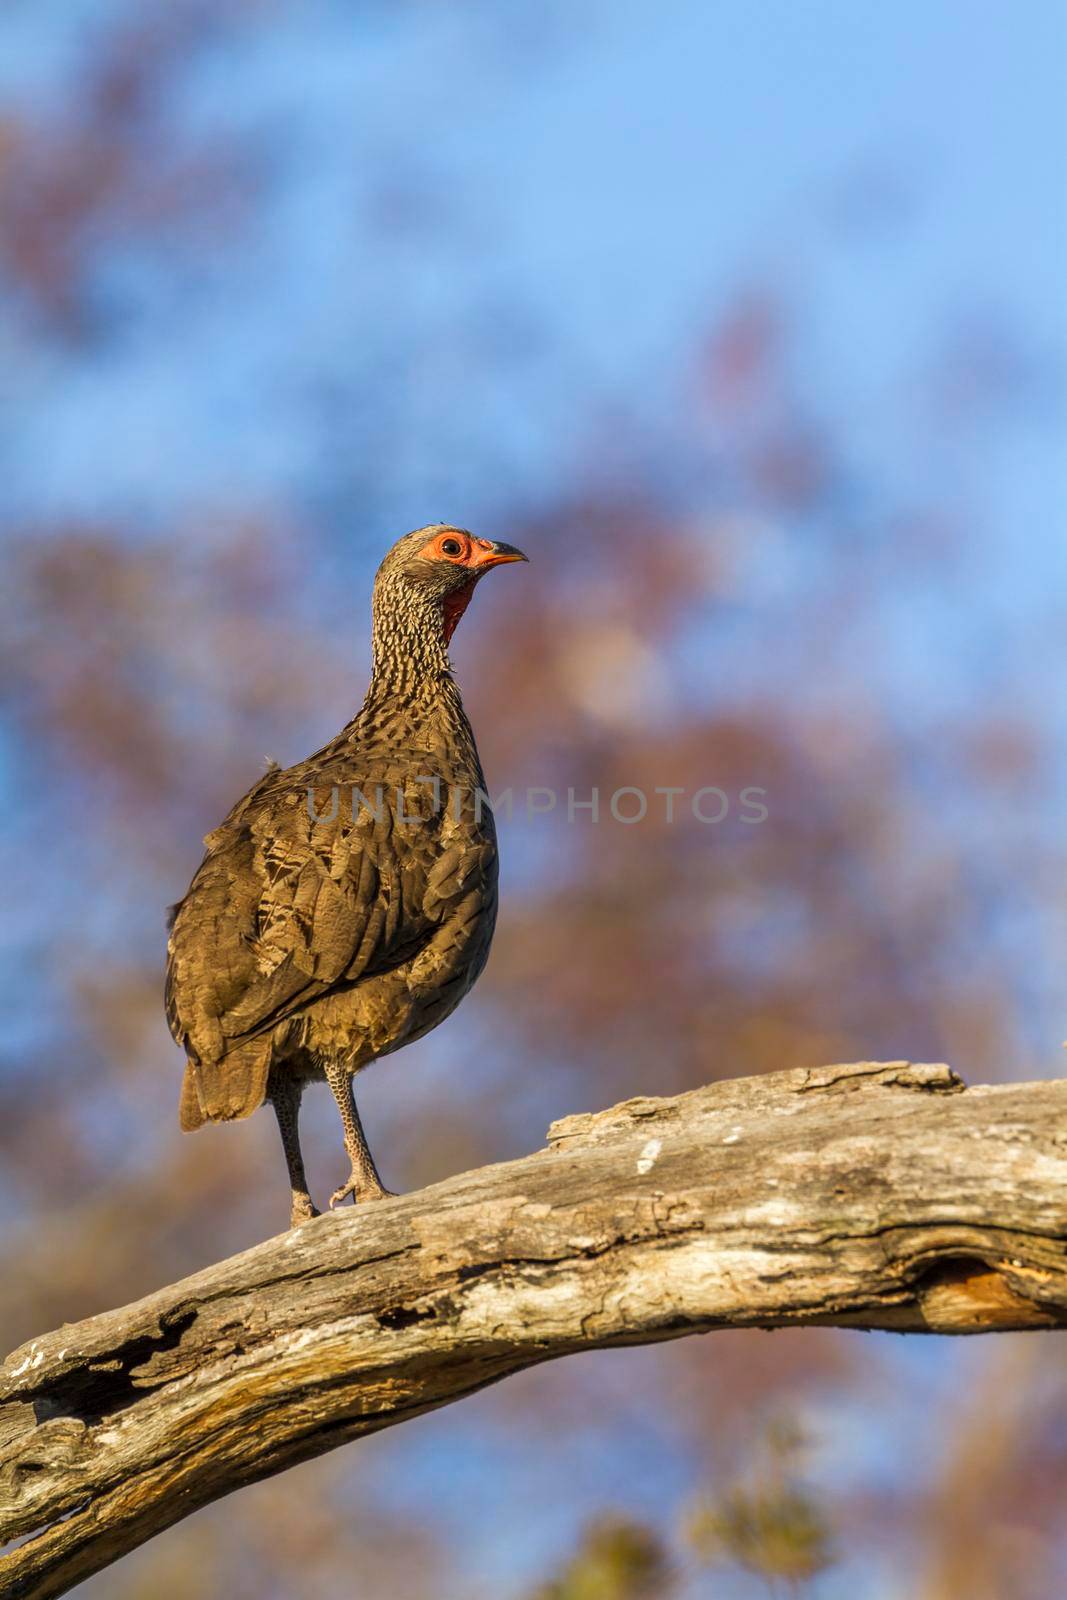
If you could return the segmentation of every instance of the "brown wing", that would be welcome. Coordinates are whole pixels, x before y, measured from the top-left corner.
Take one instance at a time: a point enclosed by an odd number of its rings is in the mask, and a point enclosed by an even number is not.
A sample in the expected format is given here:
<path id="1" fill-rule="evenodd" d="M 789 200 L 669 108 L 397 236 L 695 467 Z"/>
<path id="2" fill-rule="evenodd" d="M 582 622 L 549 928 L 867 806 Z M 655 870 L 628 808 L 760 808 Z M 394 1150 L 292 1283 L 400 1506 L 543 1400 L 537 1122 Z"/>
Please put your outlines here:
<path id="1" fill-rule="evenodd" d="M 337 985 L 394 966 L 417 952 L 432 934 L 438 905 L 425 905 L 427 877 L 437 856 L 433 827 L 405 828 L 399 842 L 393 805 L 352 813 L 349 789 L 340 788 L 332 817 L 332 783 L 320 775 L 316 782 L 313 817 L 306 784 L 283 773 L 270 773 L 206 841 L 209 849 L 184 899 L 175 910 L 168 952 L 166 1003 L 171 1032 L 191 1058 L 182 1100 L 182 1126 L 249 1115 L 264 1099 L 274 1028 Z"/>

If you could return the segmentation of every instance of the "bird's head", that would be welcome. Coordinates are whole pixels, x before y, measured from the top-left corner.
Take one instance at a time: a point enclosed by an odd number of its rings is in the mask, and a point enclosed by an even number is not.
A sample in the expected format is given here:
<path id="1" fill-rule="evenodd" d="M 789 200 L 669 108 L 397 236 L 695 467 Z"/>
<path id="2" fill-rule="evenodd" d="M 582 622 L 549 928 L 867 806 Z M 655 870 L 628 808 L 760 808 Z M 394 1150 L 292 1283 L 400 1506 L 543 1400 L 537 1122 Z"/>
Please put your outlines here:
<path id="1" fill-rule="evenodd" d="M 375 588 L 376 601 L 419 622 L 429 618 L 440 631 L 441 639 L 446 648 L 479 580 L 493 567 L 529 559 L 521 551 L 506 543 L 479 538 L 462 529 L 442 524 L 432 524 L 401 537 L 386 555 L 378 571 Z"/>

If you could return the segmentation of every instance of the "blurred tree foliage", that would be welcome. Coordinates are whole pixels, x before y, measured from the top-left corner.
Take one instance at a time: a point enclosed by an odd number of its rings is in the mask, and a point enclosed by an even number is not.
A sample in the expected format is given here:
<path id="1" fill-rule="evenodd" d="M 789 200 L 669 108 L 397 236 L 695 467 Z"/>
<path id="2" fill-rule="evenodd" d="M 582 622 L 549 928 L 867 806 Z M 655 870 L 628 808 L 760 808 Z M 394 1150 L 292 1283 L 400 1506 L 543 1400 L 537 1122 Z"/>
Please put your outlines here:
<path id="1" fill-rule="evenodd" d="M 805 1585 L 832 1564 L 830 1533 L 824 1511 L 799 1477 L 798 1467 L 805 1436 L 795 1423 L 780 1421 L 767 1432 L 764 1459 L 750 1483 L 734 1483 L 695 1507 L 688 1521 L 688 1538 L 704 1564 L 736 1563 L 765 1579 L 772 1592 L 780 1586 L 798 1596 Z"/>
<path id="2" fill-rule="evenodd" d="M 829 1525 L 816 1497 L 803 1483 L 799 1467 L 806 1436 L 796 1423 L 781 1418 L 766 1429 L 754 1470 L 746 1480 L 733 1480 L 696 1501 L 685 1518 L 680 1548 L 674 1552 L 655 1528 L 620 1516 L 603 1516 L 590 1523 L 560 1576 L 531 1591 L 530 1600 L 668 1600 L 683 1590 L 695 1600 L 720 1593 L 715 1580 L 699 1576 L 698 1569 L 736 1565 L 756 1576 L 771 1596 L 783 1593 L 797 1597 L 810 1591 L 811 1582 L 834 1562 Z"/>
<path id="3" fill-rule="evenodd" d="M 531 1600 L 666 1600 L 673 1587 L 670 1566 L 658 1536 L 653 1530 L 620 1518 L 601 1518 L 585 1531 L 579 1548 L 560 1578 L 540 1586 L 532 1592 Z"/>

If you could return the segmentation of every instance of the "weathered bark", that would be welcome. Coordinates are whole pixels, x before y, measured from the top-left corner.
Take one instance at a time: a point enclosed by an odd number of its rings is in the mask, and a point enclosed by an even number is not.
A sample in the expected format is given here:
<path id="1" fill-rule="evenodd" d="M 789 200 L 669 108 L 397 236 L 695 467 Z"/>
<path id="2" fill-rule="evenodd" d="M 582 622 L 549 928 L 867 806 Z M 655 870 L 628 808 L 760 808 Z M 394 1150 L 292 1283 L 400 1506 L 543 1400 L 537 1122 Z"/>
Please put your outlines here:
<path id="1" fill-rule="evenodd" d="M 554 1124 L 547 1151 L 461 1176 L 416 1194 L 325 1216 L 128 1306 L 31 1340 L 0 1367 L 0 1540 L 22 1540 L 0 1559 L 0 1592 L 12 1598 L 56 1596 L 197 1508 L 248 1482 L 472 1392 L 522 1367 L 583 1349 L 663 1339 L 720 1328 L 811 1324 L 955 1333 L 1064 1327 L 1067 1317 L 1067 1081 L 966 1089 L 947 1067 L 864 1063 L 724 1082 L 670 1100 L 642 1099 Z"/>

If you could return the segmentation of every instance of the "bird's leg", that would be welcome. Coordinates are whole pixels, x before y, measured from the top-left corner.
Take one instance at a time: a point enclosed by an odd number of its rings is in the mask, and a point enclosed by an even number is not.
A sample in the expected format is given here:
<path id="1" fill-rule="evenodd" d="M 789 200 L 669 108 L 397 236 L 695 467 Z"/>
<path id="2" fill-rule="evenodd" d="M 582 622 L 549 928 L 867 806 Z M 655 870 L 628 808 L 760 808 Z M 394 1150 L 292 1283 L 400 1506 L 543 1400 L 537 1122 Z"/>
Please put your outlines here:
<path id="1" fill-rule="evenodd" d="M 301 1080 L 278 1069 L 271 1077 L 270 1095 L 277 1119 L 287 1164 L 291 1188 L 291 1215 L 290 1226 L 294 1227 L 320 1214 L 314 1205 L 309 1194 L 300 1145 L 298 1122 L 302 1088 Z"/>
<path id="2" fill-rule="evenodd" d="M 379 1199 L 393 1194 L 382 1184 L 369 1148 L 354 1099 L 351 1076 L 343 1063 L 335 1059 L 325 1064 L 325 1076 L 336 1100 L 343 1124 L 345 1147 L 351 1162 L 351 1170 L 349 1180 L 331 1196 L 331 1209 L 351 1195 L 356 1202 Z"/>

